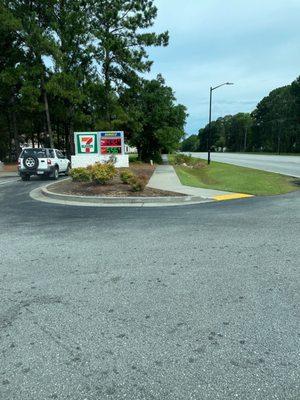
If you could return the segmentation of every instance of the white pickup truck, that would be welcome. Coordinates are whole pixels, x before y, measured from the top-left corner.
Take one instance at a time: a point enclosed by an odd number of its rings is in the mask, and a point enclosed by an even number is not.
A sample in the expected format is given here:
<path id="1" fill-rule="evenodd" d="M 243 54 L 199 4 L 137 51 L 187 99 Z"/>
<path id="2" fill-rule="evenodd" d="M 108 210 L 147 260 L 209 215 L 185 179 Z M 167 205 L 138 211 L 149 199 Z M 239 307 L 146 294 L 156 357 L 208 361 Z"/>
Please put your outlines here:
<path id="1" fill-rule="evenodd" d="M 43 177 L 50 177 L 56 180 L 61 173 L 68 175 L 70 168 L 70 162 L 68 158 L 59 150 L 51 148 L 24 148 L 21 153 L 18 160 L 18 171 L 20 176 L 23 181 L 28 181 L 32 175 L 35 175 Z"/>

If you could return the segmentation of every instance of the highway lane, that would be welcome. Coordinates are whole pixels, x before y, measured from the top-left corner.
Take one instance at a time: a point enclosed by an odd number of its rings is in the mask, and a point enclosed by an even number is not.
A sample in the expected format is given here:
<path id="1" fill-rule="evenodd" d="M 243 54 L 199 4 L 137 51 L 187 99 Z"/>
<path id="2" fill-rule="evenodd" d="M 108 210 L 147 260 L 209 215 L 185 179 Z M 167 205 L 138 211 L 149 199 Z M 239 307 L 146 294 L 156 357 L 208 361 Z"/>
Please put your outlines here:
<path id="1" fill-rule="evenodd" d="M 292 176 L 300 178 L 300 156 L 289 156 L 267 155 L 246 154 L 236 153 L 211 153 L 211 158 L 213 161 L 217 161 L 231 164 L 263 170 Z M 201 153 L 192 153 L 194 157 L 202 158 L 207 159 L 207 153 Z"/>
<path id="2" fill-rule="evenodd" d="M 43 400 L 47 399 L 92 400 L 106 399 L 149 400 L 230 400 L 234 398 L 252 400 L 294 400 L 300 397 L 299 332 L 299 244 L 300 196 L 298 192 L 283 196 L 187 206 L 155 208 L 113 208 L 71 207 L 34 201 L 29 196 L 29 191 L 45 182 L 34 179 L 29 182 L 16 181 L 0 186 L 0 377 L 0 400 Z"/>

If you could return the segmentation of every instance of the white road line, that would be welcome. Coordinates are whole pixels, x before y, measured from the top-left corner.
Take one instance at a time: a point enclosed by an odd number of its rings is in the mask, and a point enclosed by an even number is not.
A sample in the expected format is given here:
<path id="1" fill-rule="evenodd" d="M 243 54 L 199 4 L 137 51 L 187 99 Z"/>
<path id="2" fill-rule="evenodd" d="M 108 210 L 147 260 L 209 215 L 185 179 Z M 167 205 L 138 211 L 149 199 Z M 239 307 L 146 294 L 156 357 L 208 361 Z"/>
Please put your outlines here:
<path id="1" fill-rule="evenodd" d="M 19 180 L 17 179 L 13 179 L 15 180 L 11 180 L 2 182 L 0 180 L 0 185 L 1 185 L 13 182 L 17 182 Z"/>

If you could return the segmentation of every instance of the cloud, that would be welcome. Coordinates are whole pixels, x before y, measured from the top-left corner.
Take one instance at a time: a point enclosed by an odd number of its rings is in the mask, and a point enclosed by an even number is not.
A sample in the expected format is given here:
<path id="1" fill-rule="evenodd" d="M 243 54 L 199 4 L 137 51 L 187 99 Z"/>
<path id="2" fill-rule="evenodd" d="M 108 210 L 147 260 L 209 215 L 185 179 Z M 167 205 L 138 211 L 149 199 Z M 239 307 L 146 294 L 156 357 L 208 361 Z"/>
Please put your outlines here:
<path id="1" fill-rule="evenodd" d="M 300 33 L 299 26 L 300 0 L 253 0 L 249 2 L 238 0 L 184 0 L 155 0 L 159 13 L 154 29 L 158 31 L 170 30 L 170 44 L 168 48 L 155 48 L 150 50 L 150 58 L 154 60 L 151 76 L 162 73 L 169 85 L 175 90 L 178 101 L 186 105 L 190 114 L 186 129 L 190 135 L 207 123 L 209 87 L 227 81 L 234 81 L 234 86 L 221 88 L 214 93 L 213 114 L 215 118 L 227 114 L 252 111 L 257 103 L 274 88 L 288 84 L 300 74 Z"/>

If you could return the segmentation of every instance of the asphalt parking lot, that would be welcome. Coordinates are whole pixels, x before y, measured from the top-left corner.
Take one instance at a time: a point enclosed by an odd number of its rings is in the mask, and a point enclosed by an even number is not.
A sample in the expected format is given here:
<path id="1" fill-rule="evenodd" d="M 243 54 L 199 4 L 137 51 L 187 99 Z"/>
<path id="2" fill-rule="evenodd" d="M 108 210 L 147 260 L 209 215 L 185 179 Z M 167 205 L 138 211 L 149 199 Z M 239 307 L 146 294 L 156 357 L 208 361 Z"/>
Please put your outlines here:
<path id="1" fill-rule="evenodd" d="M 186 206 L 155 208 L 112 208 L 70 207 L 33 201 L 28 192 L 44 183 L 37 180 L 22 182 L 16 179 L 0 185 L 0 341 L 1 351 L 0 374 L 0 400 L 43 400 L 47 399 L 96 400 L 104 399 L 149 400 L 233 399 L 250 400 L 295 400 L 300 398 L 299 345 L 300 341 L 299 294 L 300 192 L 289 195 Z"/>

